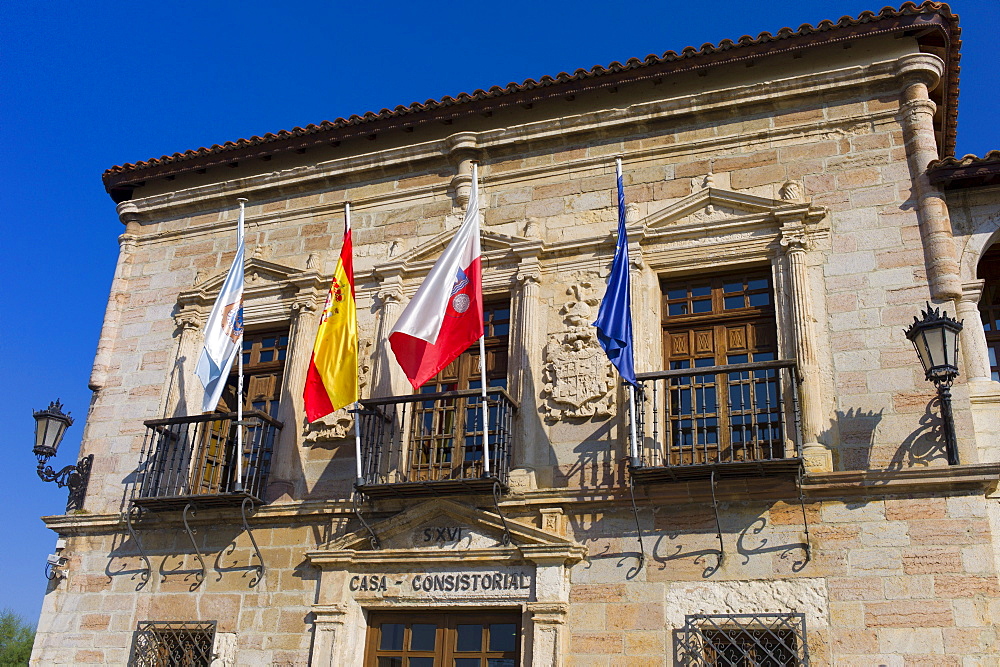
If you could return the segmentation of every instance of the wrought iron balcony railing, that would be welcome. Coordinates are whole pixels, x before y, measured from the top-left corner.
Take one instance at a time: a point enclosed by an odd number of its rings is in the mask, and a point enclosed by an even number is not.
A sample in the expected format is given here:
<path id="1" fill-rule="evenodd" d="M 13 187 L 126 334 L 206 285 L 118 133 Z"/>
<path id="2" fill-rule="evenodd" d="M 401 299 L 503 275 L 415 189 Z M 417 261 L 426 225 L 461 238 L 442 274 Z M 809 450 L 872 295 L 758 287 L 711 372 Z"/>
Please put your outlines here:
<path id="1" fill-rule="evenodd" d="M 362 476 L 358 486 L 360 491 L 371 497 L 439 494 L 444 493 L 478 492 L 489 493 L 495 481 L 506 487 L 511 462 L 513 417 L 517 406 L 503 388 L 487 389 L 489 464 L 488 474 L 484 462 L 483 413 L 479 389 L 389 397 L 361 401 L 360 421 Z"/>
<path id="2" fill-rule="evenodd" d="M 273 448 L 282 424 L 263 412 L 251 411 L 244 413 L 242 423 L 237 421 L 237 413 L 217 413 L 146 421 L 147 432 L 140 455 L 137 477 L 132 487 L 132 499 L 135 504 L 146 506 L 168 506 L 174 503 L 196 499 L 202 504 L 225 504 L 234 498 L 252 497 L 261 500 L 268 480 Z M 237 431 L 243 428 L 242 477 L 237 479 Z"/>
<path id="3" fill-rule="evenodd" d="M 638 374 L 639 385 L 636 395 L 635 423 L 639 445 L 639 465 L 632 470 L 638 480 L 689 479 L 709 476 L 715 470 L 720 476 L 798 470 L 801 448 L 799 429 L 798 380 L 794 361 L 766 361 L 715 366 L 688 368 Z"/>

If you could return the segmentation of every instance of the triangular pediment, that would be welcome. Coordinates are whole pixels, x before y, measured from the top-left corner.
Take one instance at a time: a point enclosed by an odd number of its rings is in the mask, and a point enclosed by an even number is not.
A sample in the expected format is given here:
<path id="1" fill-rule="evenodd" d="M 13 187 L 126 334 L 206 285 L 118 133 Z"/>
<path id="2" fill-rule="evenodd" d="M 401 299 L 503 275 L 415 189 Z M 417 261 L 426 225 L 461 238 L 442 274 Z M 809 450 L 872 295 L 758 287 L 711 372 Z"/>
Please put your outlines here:
<path id="1" fill-rule="evenodd" d="M 256 257 L 252 257 L 245 261 L 244 275 L 247 286 L 257 283 L 288 283 L 291 276 L 301 273 L 302 269 L 280 264 Z M 209 294 L 219 293 L 228 272 L 228 268 L 211 276 L 196 285 L 193 291 Z"/>
<path id="2" fill-rule="evenodd" d="M 777 200 L 713 187 L 708 187 L 647 216 L 635 224 L 649 234 L 670 228 L 680 228 L 688 226 L 710 226 L 715 223 L 744 221 L 748 223 L 772 221 L 778 226 L 782 220 L 796 218 L 805 224 L 825 215 L 825 210 L 800 201 Z"/>
<path id="3" fill-rule="evenodd" d="M 558 534 L 516 521 L 504 519 L 497 513 L 465 505 L 448 499 L 438 498 L 414 506 L 394 516 L 372 524 L 371 529 L 378 539 L 381 553 L 418 551 L 425 556 L 430 553 L 445 555 L 450 551 L 458 559 L 464 554 L 481 553 L 485 550 L 519 551 L 524 553 L 552 552 L 557 553 L 578 554 L 577 560 L 584 555 L 584 547 Z M 325 548 L 325 552 L 352 551 L 372 551 L 371 534 L 364 528 L 331 541 Z M 503 539 L 509 531 L 509 544 Z"/>
<path id="4" fill-rule="evenodd" d="M 392 263 L 409 268 L 425 263 L 431 264 L 437 260 L 454 237 L 457 229 L 450 229 L 442 232 L 393 259 Z M 517 254 L 524 248 L 540 245 L 539 241 L 522 237 L 506 235 L 486 230 L 481 232 L 480 237 L 481 250 L 483 254 L 493 259 L 498 260 L 513 254 Z"/>

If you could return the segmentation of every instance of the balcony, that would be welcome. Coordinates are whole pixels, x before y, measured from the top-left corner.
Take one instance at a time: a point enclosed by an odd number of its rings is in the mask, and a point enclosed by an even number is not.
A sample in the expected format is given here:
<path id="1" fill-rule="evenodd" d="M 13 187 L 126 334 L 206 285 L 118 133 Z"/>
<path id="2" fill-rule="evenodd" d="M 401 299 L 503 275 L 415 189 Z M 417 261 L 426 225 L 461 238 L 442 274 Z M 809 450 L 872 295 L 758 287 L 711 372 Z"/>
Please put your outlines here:
<path id="1" fill-rule="evenodd" d="M 456 493 L 492 493 L 495 482 L 506 490 L 512 451 L 512 423 L 517 406 L 503 388 L 490 388 L 487 392 L 489 471 L 485 470 L 482 422 L 481 393 L 478 389 L 388 397 L 361 401 L 360 424 L 362 473 L 357 489 L 369 497 L 446 495 Z"/>
<path id="2" fill-rule="evenodd" d="M 247 497 L 260 503 L 267 484 L 273 448 L 282 424 L 263 412 L 245 412 L 241 423 L 236 413 L 216 413 L 185 417 L 149 420 L 144 423 L 147 429 L 140 456 L 137 479 L 133 485 L 131 499 L 134 505 L 150 509 L 174 509 L 193 503 L 200 507 L 238 505 Z M 236 479 L 237 431 L 243 428 L 242 479 Z"/>
<path id="3" fill-rule="evenodd" d="M 683 481 L 721 477 L 744 477 L 758 475 L 797 474 L 801 464 L 801 447 L 799 427 L 798 380 L 794 361 L 767 361 L 680 369 L 638 374 L 639 385 L 636 394 L 636 426 L 639 460 L 631 472 L 638 482 Z"/>

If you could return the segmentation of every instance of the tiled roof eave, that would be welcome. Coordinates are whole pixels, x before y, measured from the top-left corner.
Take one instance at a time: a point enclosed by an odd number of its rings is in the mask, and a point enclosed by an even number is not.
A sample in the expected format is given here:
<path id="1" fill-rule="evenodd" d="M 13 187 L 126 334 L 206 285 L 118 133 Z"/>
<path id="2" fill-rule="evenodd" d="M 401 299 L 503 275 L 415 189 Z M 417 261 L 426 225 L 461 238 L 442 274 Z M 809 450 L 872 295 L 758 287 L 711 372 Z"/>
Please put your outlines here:
<path id="1" fill-rule="evenodd" d="M 944 99 L 944 152 L 953 151 L 957 114 L 959 29 L 956 16 L 943 3 L 925 2 L 919 7 L 908 1 L 898 10 L 887 8 L 877 15 L 867 11 L 855 19 L 842 18 L 838 23 L 823 21 L 815 27 L 806 24 L 794 32 L 785 27 L 774 36 L 764 32 L 756 38 L 744 37 L 736 42 L 724 40 L 717 45 L 705 44 L 699 50 L 689 46 L 678 54 L 673 52 L 585 70 L 508 85 L 411 105 L 318 124 L 185 152 L 137 163 L 113 167 L 104 173 L 103 179 L 108 192 L 129 188 L 143 181 L 281 153 L 425 123 L 442 121 L 571 94 L 645 80 L 679 72 L 699 69 L 864 37 L 901 31 L 919 26 L 934 29 L 942 36 L 948 52 Z"/>

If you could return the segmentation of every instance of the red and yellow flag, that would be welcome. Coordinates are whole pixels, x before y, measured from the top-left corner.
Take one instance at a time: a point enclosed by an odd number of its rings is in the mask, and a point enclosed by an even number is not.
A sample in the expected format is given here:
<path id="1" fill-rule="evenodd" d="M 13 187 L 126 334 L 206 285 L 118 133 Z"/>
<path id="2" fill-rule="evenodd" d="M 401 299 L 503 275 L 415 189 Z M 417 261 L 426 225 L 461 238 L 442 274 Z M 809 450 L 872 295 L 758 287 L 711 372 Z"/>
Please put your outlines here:
<path id="1" fill-rule="evenodd" d="M 333 277 L 332 283 L 321 318 L 306 379 L 303 395 L 307 420 L 312 422 L 359 399 L 357 354 L 358 348 L 358 336 L 354 282 L 350 210 L 348 204 L 345 214 L 345 234 L 341 253 Z"/>

